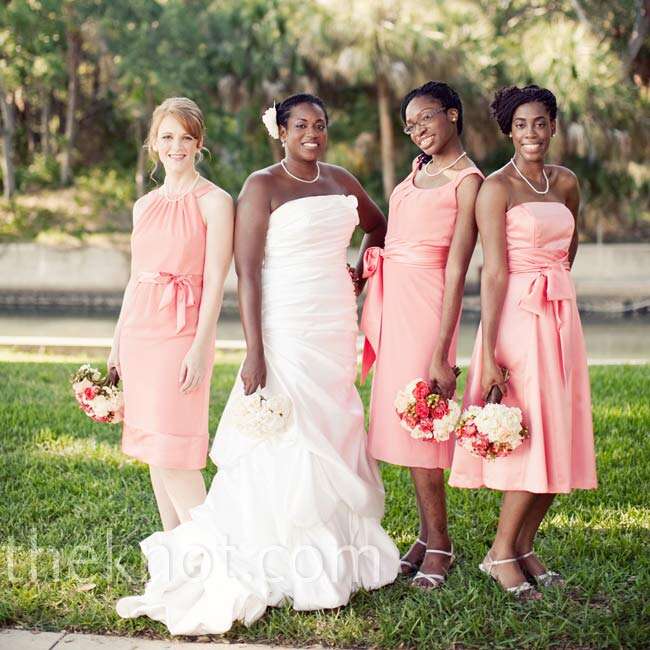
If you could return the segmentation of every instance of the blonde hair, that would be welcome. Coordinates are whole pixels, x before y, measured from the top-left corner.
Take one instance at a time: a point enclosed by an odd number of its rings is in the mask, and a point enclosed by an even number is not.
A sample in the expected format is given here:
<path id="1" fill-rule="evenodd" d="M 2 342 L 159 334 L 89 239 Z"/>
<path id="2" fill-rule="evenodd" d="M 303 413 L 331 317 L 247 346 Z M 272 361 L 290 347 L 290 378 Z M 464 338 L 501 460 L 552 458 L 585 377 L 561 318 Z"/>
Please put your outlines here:
<path id="1" fill-rule="evenodd" d="M 172 97 L 164 100 L 153 112 L 148 135 L 144 145 L 148 152 L 149 157 L 154 164 L 154 168 L 151 174 L 155 173 L 159 160 L 157 152 L 153 149 L 152 145 L 156 140 L 161 122 L 167 116 L 172 116 L 180 122 L 188 133 L 199 142 L 203 142 L 205 131 L 205 123 L 202 111 L 194 101 L 185 97 Z M 202 154 L 199 150 L 198 161 L 202 160 Z"/>

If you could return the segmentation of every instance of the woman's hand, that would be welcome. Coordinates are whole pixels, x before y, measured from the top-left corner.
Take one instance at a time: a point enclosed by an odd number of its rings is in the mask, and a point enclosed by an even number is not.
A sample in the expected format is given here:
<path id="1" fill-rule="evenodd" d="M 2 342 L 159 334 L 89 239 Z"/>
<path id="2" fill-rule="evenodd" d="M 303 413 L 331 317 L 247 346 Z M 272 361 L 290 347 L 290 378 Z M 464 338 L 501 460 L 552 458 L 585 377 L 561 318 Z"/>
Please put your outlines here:
<path id="1" fill-rule="evenodd" d="M 197 388 L 202 382 L 205 377 L 206 371 L 206 365 L 205 360 L 207 356 L 205 347 L 193 345 L 192 346 L 181 363 L 179 377 L 180 391 L 186 394 L 191 392 Z"/>
<path id="2" fill-rule="evenodd" d="M 264 388 L 266 384 L 266 376 L 267 370 L 263 354 L 253 354 L 247 353 L 241 372 L 241 377 L 243 384 L 245 395 L 249 395 L 255 392 L 258 387 Z"/>
<path id="3" fill-rule="evenodd" d="M 507 370 L 499 366 L 494 358 L 494 356 L 484 361 L 482 370 L 481 381 L 482 399 L 486 400 L 493 386 L 497 386 L 504 397 L 507 393 Z"/>
<path id="4" fill-rule="evenodd" d="M 457 369 L 451 367 L 447 360 L 440 361 L 436 359 L 431 362 L 429 372 L 429 376 L 434 388 L 439 390 L 441 396 L 447 399 L 453 399 L 456 388 Z"/>
<path id="5" fill-rule="evenodd" d="M 361 293 L 365 284 L 365 279 L 361 278 L 357 272 L 357 270 L 349 264 L 347 264 L 348 273 L 352 281 L 354 287 L 355 295 L 358 297 Z"/>

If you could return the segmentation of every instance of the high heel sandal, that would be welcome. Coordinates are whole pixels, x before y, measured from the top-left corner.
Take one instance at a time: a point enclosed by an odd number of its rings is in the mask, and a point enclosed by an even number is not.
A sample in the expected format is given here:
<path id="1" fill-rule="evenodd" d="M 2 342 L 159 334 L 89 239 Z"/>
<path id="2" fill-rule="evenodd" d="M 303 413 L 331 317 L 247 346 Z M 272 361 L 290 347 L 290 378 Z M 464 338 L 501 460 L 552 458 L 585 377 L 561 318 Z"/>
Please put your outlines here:
<path id="1" fill-rule="evenodd" d="M 493 560 L 488 552 L 483 562 L 478 565 L 479 570 L 490 577 L 505 591 L 520 600 L 536 600 L 541 598 L 541 594 L 527 581 L 511 587 L 505 587 L 496 576 L 492 574 L 492 567 L 508 563 L 519 562 L 517 557 L 498 560 Z"/>
<path id="2" fill-rule="evenodd" d="M 441 587 L 445 583 L 447 575 L 453 564 L 455 557 L 452 544 L 451 552 L 437 549 L 427 549 L 425 552 L 425 557 L 428 553 L 444 555 L 450 557 L 450 562 L 445 574 L 425 573 L 418 571 L 413 578 L 411 584 L 415 587 L 422 589 L 433 589 Z M 427 586 L 414 582 L 419 579 L 423 579 L 429 581 L 431 586 Z"/>
<path id="3" fill-rule="evenodd" d="M 524 568 L 525 575 L 535 582 L 539 586 L 544 588 L 565 586 L 566 582 L 564 578 L 558 573 L 554 571 L 548 570 L 543 573 L 538 575 L 534 575 Z M 535 555 L 535 551 L 532 550 L 516 558 L 519 561 Z"/>
<path id="4" fill-rule="evenodd" d="M 422 545 L 426 547 L 426 542 L 418 538 L 411 546 L 405 555 L 400 560 L 400 565 L 410 568 L 406 571 L 401 571 L 401 574 L 407 576 L 417 572 L 419 566 L 413 563 L 408 560 L 404 559 L 412 550 L 416 544 Z"/>

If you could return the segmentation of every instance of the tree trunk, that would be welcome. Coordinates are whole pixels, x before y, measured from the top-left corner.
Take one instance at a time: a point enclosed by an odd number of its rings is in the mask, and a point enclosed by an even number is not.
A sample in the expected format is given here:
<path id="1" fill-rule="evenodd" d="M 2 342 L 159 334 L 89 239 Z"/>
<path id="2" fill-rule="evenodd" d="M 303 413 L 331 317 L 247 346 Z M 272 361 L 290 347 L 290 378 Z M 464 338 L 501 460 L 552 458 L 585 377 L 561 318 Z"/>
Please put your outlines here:
<path id="1" fill-rule="evenodd" d="M 139 199 L 145 192 L 145 182 L 147 153 L 143 144 L 144 142 L 144 131 L 143 118 L 138 117 L 136 121 L 136 140 L 138 148 L 137 162 L 135 178 L 136 188 L 136 194 Z"/>
<path id="2" fill-rule="evenodd" d="M 635 63 L 650 30 L 650 1 L 646 0 L 637 0 L 636 15 L 634 26 L 629 39 L 626 64 L 626 70 L 629 76 L 633 73 Z"/>
<path id="3" fill-rule="evenodd" d="M 42 94 L 41 122 L 40 127 L 41 147 L 41 151 L 45 156 L 49 156 L 51 152 L 50 125 L 52 104 L 51 99 L 51 94 L 46 88 Z"/>
<path id="4" fill-rule="evenodd" d="M 390 94 L 387 78 L 383 75 L 379 74 L 377 80 L 377 93 L 380 133 L 382 172 L 383 187 L 385 199 L 388 200 L 395 185 L 394 139 L 393 128 L 391 117 Z"/>
<path id="5" fill-rule="evenodd" d="M 2 156 L 1 160 L 3 177 L 3 194 L 5 199 L 9 199 L 15 194 L 15 188 L 14 145 L 16 122 L 14 98 L 12 93 L 8 93 L 0 82 L 0 110 L 2 117 Z"/>
<path id="6" fill-rule="evenodd" d="M 77 130 L 76 114 L 79 85 L 79 75 L 78 71 L 81 51 L 81 33 L 74 25 L 70 25 L 67 30 L 66 38 L 67 42 L 68 93 L 66 113 L 65 139 L 62 160 L 60 181 L 63 186 L 70 184 L 72 177 L 72 161 Z"/>

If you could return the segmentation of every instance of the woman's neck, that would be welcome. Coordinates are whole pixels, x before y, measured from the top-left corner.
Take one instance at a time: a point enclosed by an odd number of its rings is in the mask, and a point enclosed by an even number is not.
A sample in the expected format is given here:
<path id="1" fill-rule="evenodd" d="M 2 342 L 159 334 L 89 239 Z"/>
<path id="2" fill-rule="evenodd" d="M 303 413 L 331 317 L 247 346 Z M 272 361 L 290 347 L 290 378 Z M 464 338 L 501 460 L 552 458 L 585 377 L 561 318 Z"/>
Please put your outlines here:
<path id="1" fill-rule="evenodd" d="M 194 167 L 192 168 L 178 172 L 174 172 L 172 171 L 165 174 L 164 184 L 167 190 L 171 195 L 187 189 L 196 179 L 198 173 Z"/>
<path id="2" fill-rule="evenodd" d="M 543 181 L 544 160 L 536 161 L 527 161 L 515 153 L 513 157 L 516 166 L 522 174 L 531 179 L 536 180 Z"/>
<path id="3" fill-rule="evenodd" d="M 432 156 L 432 163 L 438 168 L 444 167 L 452 162 L 464 153 L 463 145 L 458 137 L 453 137 L 441 150 Z"/>

